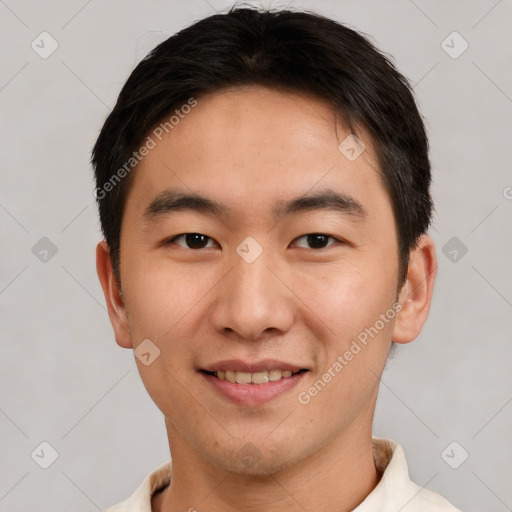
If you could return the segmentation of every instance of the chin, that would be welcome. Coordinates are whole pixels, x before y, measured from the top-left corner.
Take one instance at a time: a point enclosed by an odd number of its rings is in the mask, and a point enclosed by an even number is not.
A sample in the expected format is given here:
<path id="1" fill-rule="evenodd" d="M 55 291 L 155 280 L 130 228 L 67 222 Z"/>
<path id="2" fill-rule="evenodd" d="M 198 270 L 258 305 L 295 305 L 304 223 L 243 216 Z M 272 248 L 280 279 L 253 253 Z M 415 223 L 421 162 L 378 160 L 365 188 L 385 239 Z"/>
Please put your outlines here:
<path id="1" fill-rule="evenodd" d="M 287 459 L 285 460 L 281 457 L 270 458 L 268 457 L 263 457 L 257 462 L 253 464 L 248 464 L 239 460 L 236 455 L 234 457 L 228 460 L 224 459 L 222 462 L 222 467 L 228 471 L 241 475 L 244 475 L 252 477 L 266 477 L 277 474 L 293 466 L 293 461 Z"/>
<path id="2" fill-rule="evenodd" d="M 288 442 L 270 445 L 268 439 L 258 439 L 254 437 L 248 437 L 236 442 L 236 447 L 232 445 L 213 453 L 204 453 L 205 458 L 209 459 L 211 463 L 227 471 L 241 475 L 254 476 L 267 476 L 279 473 L 293 466 L 298 462 L 307 456 L 307 454 L 295 453 L 291 448 L 291 443 Z"/>

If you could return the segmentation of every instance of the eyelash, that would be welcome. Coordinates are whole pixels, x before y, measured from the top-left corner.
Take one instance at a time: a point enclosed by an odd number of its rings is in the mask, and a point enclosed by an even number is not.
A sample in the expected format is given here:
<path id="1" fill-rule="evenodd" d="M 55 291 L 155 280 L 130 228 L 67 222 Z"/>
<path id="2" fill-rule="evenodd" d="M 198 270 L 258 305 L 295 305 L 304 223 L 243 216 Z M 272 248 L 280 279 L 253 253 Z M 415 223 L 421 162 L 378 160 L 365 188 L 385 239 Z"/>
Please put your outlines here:
<path id="1" fill-rule="evenodd" d="M 292 241 L 294 242 L 297 240 L 303 239 L 310 236 L 319 236 L 326 237 L 333 240 L 338 243 L 345 244 L 345 241 L 335 237 L 331 235 L 328 235 L 324 233 L 309 233 L 296 238 Z M 190 232 L 192 233 L 184 233 L 173 237 L 167 241 L 167 244 L 175 243 L 175 241 L 188 235 L 198 235 L 204 237 L 208 240 L 213 240 L 212 238 L 207 236 L 200 233 Z M 330 244 L 326 246 L 319 248 L 309 248 L 315 251 L 323 249 L 330 247 L 335 244 Z M 199 250 L 204 248 L 196 249 L 185 247 L 191 250 Z"/>

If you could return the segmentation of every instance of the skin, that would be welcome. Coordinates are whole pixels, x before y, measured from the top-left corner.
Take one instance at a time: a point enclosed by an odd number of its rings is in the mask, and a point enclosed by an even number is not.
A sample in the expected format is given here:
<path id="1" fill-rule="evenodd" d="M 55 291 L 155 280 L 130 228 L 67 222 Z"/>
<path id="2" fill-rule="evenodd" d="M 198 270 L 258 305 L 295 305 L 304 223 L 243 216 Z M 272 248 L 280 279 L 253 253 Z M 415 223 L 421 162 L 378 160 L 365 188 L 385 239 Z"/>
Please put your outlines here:
<path id="1" fill-rule="evenodd" d="M 349 161 L 337 148 L 350 133 L 326 102 L 314 98 L 251 86 L 198 97 L 198 105 L 147 155 L 134 172 L 123 215 L 121 237 L 121 286 L 113 275 L 107 243 L 97 244 L 97 266 L 117 344 L 132 349 L 148 338 L 160 349 L 160 356 L 147 366 L 136 360 L 145 387 L 165 418 L 174 471 L 171 485 L 152 499 L 154 511 L 172 512 L 180 510 L 237 511 L 311 510 L 350 511 L 363 501 L 380 480 L 372 458 L 371 431 L 378 386 L 391 342 L 408 343 L 417 337 L 428 315 L 436 269 L 434 242 L 423 234 L 411 254 L 406 283 L 398 284 L 398 256 L 397 233 L 391 204 L 381 181 L 370 139 L 362 129 L 357 132 L 367 149 L 354 161 Z M 222 359 L 258 360 L 267 358 L 278 359 L 309 369 L 297 386 L 260 406 L 239 406 L 220 395 L 197 370 Z M 277 220 L 271 213 L 276 203 L 329 188 L 353 198 L 364 207 L 365 216 L 322 209 L 298 212 Z M 147 219 L 143 212 L 162 191 L 169 189 L 198 193 L 230 207 L 229 215 L 217 216 L 187 210 Z M 306 405 L 299 403 L 298 394 L 312 386 L 347 349 L 360 332 L 371 326 L 398 301 L 403 309 Z M 256 260 L 248 264 L 235 250 L 248 235 L 254 238 L 264 250 Z M 260 459 L 249 467 L 237 455 L 248 441 L 256 447 Z M 204 248 L 190 248 L 185 238 L 172 238 L 185 233 L 200 233 L 210 237 Z M 324 247 L 310 246 L 306 234 L 326 233 Z"/>

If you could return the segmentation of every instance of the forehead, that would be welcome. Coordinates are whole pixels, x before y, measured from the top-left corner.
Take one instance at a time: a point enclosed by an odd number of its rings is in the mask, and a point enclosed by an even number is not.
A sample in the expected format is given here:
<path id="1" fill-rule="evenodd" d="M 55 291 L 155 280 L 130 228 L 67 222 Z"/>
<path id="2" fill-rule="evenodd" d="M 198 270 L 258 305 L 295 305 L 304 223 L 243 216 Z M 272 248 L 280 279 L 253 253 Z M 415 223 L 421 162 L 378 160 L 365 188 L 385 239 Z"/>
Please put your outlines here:
<path id="1" fill-rule="evenodd" d="M 269 204 L 326 188 L 338 190 L 363 202 L 389 209 L 389 202 L 381 182 L 372 145 L 364 130 L 358 130 L 358 137 L 364 142 L 364 152 L 356 159 L 347 159 L 347 154 L 340 150 L 340 143 L 353 136 L 328 102 L 308 96 L 274 91 L 261 87 L 252 86 L 225 90 L 196 98 L 197 105 L 179 117 L 171 129 L 168 125 L 159 138 L 150 133 L 156 144 L 135 170 L 126 205 L 141 209 L 166 189 L 179 187 L 183 191 L 196 192 L 229 204 L 233 209 L 253 215 Z"/>

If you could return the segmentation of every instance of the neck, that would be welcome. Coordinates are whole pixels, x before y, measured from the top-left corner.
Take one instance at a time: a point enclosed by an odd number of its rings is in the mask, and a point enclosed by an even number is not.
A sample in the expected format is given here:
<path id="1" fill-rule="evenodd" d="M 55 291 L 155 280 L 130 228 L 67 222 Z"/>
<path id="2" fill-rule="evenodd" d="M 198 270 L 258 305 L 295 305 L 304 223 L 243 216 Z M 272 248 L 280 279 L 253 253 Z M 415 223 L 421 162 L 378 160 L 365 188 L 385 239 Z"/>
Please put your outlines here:
<path id="1" fill-rule="evenodd" d="M 272 512 L 284 509 L 291 512 L 309 510 L 349 512 L 362 502 L 378 483 L 379 476 L 375 467 L 372 448 L 370 424 L 366 429 L 354 425 L 314 454 L 284 470 L 271 474 L 257 476 L 240 474 L 224 470 L 207 461 L 182 438 L 176 438 L 176 431 L 168 432 L 172 447 L 172 481 L 168 488 L 153 499 L 152 506 L 154 512 L 168 512 L 204 510 L 211 512 Z"/>

